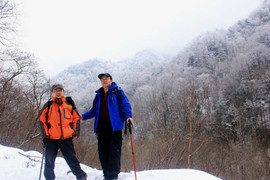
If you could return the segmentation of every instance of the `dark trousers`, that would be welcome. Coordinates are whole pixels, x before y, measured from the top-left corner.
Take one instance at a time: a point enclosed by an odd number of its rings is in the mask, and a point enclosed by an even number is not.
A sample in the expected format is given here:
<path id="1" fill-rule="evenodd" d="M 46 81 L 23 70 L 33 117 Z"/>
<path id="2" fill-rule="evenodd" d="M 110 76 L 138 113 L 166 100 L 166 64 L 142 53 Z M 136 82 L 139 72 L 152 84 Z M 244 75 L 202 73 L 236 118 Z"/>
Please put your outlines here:
<path id="1" fill-rule="evenodd" d="M 111 130 L 107 131 L 99 131 L 98 134 L 98 147 L 99 157 L 103 171 L 104 177 L 107 179 L 113 179 L 118 178 L 118 174 L 120 173 L 120 163 L 121 157 L 122 137 L 122 131 L 116 131 L 112 132 Z"/>
<path id="2" fill-rule="evenodd" d="M 46 179 L 47 180 L 54 180 L 55 178 L 54 170 L 55 164 L 55 160 L 57 156 L 58 150 L 60 149 L 64 157 L 72 172 L 76 177 L 78 179 L 83 177 L 87 174 L 81 169 L 80 164 L 76 156 L 73 143 L 72 138 L 68 138 L 70 139 L 60 140 L 49 140 L 46 145 L 45 156 L 45 164 L 44 175 Z"/>

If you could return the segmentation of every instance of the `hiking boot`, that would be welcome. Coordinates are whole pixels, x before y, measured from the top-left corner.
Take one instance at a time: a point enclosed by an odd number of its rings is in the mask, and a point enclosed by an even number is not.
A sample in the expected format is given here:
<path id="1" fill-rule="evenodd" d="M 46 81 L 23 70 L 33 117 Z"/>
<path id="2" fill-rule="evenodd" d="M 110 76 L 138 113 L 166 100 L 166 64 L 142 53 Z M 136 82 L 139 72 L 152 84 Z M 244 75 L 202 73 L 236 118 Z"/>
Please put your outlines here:
<path id="1" fill-rule="evenodd" d="M 87 180 L 87 173 L 86 175 L 77 179 L 78 180 Z"/>

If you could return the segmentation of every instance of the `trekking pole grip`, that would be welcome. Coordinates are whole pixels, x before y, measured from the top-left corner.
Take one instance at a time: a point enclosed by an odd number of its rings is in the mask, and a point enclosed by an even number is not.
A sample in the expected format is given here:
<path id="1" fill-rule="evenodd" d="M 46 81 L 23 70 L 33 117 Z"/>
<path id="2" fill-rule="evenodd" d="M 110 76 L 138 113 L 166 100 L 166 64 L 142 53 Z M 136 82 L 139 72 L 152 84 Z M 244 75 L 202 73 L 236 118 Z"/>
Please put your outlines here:
<path id="1" fill-rule="evenodd" d="M 132 124 L 129 120 L 127 123 L 127 125 L 129 129 L 130 134 L 132 134 Z"/>

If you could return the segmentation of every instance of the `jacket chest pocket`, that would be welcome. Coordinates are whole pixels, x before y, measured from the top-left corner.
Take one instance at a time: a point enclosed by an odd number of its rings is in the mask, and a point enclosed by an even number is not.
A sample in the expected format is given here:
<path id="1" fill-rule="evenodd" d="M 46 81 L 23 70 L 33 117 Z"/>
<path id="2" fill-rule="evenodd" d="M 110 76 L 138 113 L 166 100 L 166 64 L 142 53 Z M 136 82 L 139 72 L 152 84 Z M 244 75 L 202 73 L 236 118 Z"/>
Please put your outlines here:
<path id="1" fill-rule="evenodd" d="M 70 109 L 67 108 L 63 108 L 63 115 L 64 119 L 72 120 L 70 119 L 72 119 L 72 115 L 71 114 Z"/>

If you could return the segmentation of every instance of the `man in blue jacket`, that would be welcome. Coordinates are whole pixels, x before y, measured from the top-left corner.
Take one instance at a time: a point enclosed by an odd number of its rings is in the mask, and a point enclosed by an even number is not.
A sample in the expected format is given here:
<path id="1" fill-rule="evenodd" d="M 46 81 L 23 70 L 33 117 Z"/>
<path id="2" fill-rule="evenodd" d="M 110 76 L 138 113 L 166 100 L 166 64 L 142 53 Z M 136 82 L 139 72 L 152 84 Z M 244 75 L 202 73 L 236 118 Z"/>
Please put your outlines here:
<path id="1" fill-rule="evenodd" d="M 116 83 L 112 81 L 112 76 L 108 73 L 103 73 L 98 75 L 98 77 L 101 81 L 102 87 L 96 91 L 97 94 L 93 102 L 93 106 L 88 112 L 83 114 L 83 120 L 86 120 L 95 117 L 94 130 L 97 134 L 99 158 L 101 163 L 105 180 L 117 180 L 118 176 L 120 172 L 120 164 L 122 141 L 122 130 L 124 126 L 125 119 L 129 123 L 133 123 L 131 106 L 129 102 L 122 89 L 119 88 Z"/>

